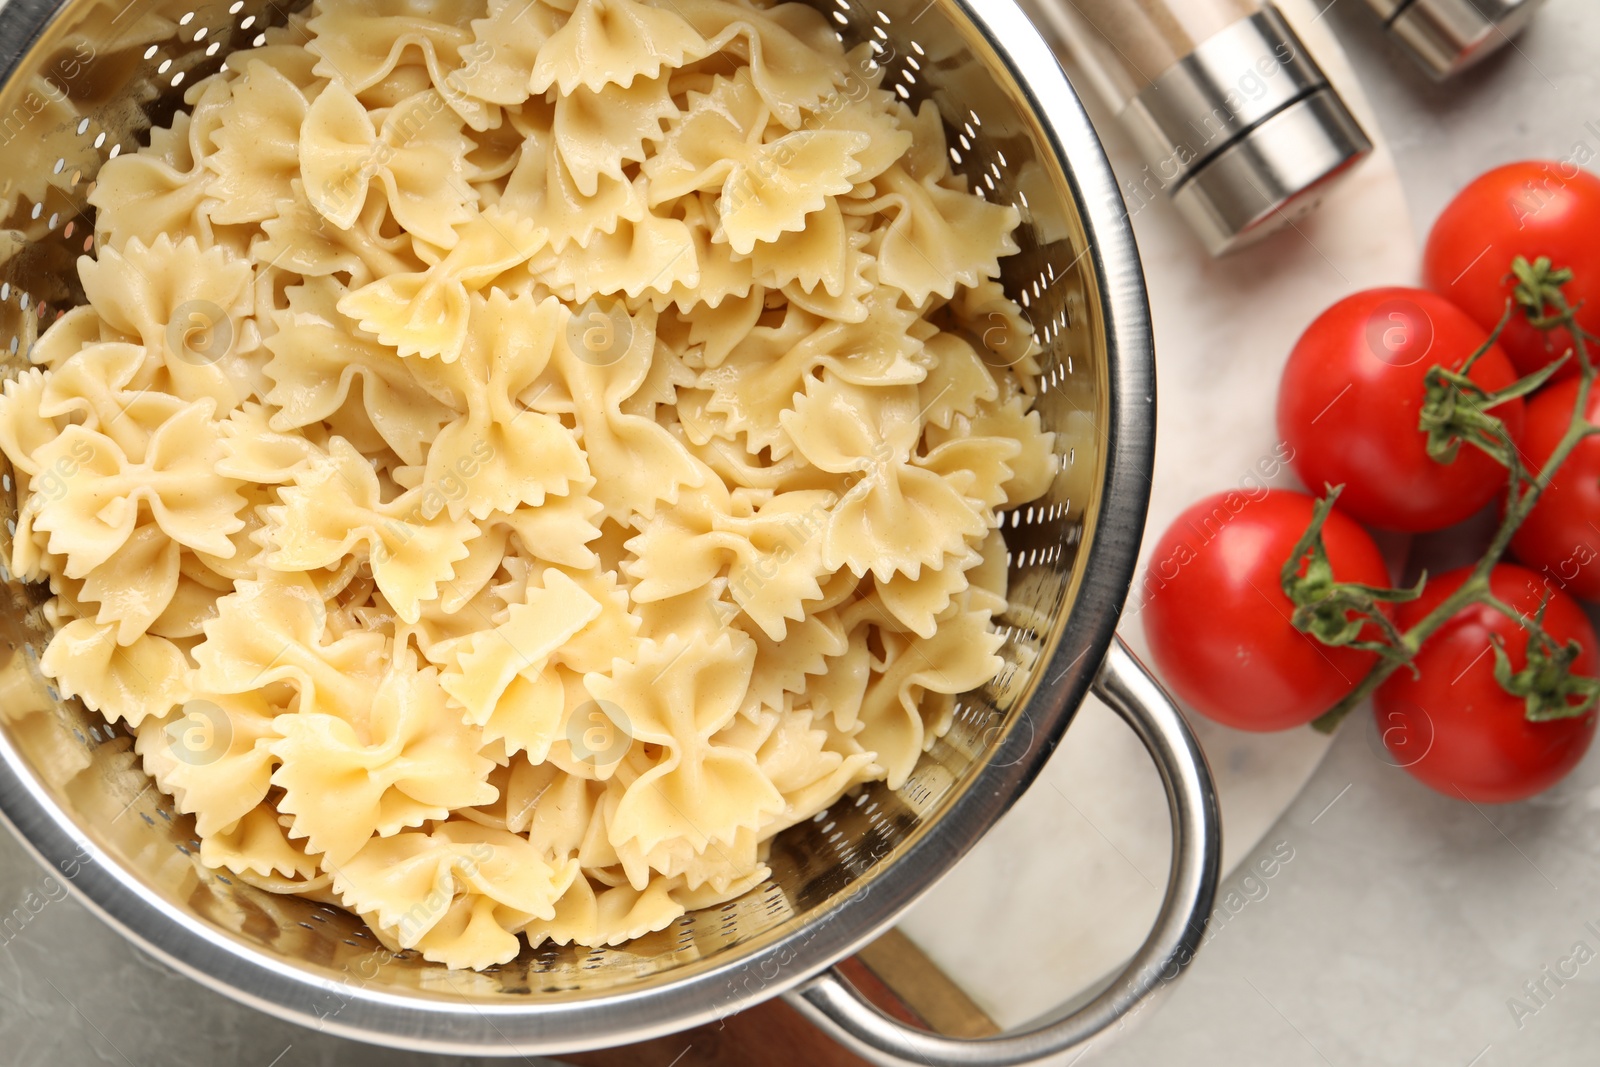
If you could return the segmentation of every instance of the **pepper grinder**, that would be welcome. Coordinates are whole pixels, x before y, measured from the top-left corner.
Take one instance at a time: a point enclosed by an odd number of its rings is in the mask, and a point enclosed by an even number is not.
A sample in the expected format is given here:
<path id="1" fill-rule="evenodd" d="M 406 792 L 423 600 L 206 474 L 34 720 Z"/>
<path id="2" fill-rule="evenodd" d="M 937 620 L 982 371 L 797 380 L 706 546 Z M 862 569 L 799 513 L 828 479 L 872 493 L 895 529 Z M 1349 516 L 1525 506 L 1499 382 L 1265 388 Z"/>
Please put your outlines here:
<path id="1" fill-rule="evenodd" d="M 1382 18 L 1389 36 L 1401 43 L 1407 53 L 1434 79 L 1440 82 L 1469 67 L 1503 47 L 1528 23 L 1543 0 L 1366 0 L 1371 8 Z"/>
<path id="2" fill-rule="evenodd" d="M 1058 50 L 1068 53 L 1120 119 L 1147 164 L 1141 173 L 1123 181 L 1122 191 L 1130 214 L 1161 196 L 1171 201 L 1213 256 L 1231 253 L 1281 228 L 1314 206 L 1328 186 L 1371 152 L 1372 144 L 1301 40 L 1273 4 L 1254 0 L 1022 0 L 1024 7 Z"/>

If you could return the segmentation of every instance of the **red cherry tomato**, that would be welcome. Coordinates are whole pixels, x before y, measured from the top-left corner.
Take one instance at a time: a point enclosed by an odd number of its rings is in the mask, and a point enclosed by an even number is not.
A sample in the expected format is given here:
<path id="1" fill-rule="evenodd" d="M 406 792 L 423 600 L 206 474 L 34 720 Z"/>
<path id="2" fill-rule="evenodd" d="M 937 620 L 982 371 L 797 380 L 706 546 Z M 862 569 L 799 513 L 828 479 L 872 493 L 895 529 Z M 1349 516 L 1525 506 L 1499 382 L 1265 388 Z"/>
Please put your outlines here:
<path id="1" fill-rule="evenodd" d="M 1417 428 L 1428 369 L 1437 364 L 1457 369 L 1486 339 L 1487 333 L 1440 296 L 1423 290 L 1383 287 L 1358 293 L 1335 304 L 1312 323 L 1293 349 L 1280 384 L 1277 417 L 1279 435 L 1293 450 L 1293 467 L 1305 486 L 1320 493 L 1325 485 L 1344 485 L 1339 510 L 1371 526 L 1413 532 L 1441 529 L 1471 516 L 1504 489 L 1507 472 L 1487 455 L 1465 444 L 1452 464 L 1437 463 L 1426 453 L 1426 435 Z M 1471 379 L 1491 391 L 1514 382 L 1514 369 L 1498 348 L 1492 348 L 1472 367 Z M 1515 439 L 1523 432 L 1523 403 L 1519 398 L 1494 409 Z"/>
<path id="2" fill-rule="evenodd" d="M 1511 802 L 1542 792 L 1566 775 L 1582 758 L 1595 734 L 1596 716 L 1592 709 L 1579 717 L 1539 722 L 1528 721 L 1524 699 L 1507 694 L 1495 680 L 1491 635 L 1502 638 L 1514 670 L 1526 666 L 1527 632 L 1515 621 L 1487 606 L 1473 604 L 1456 615 L 1425 642 L 1413 662 L 1418 674 L 1401 667 L 1375 693 L 1374 708 L 1379 731 L 1395 762 L 1427 785 L 1444 794 L 1484 803 Z M 1598 666 L 1595 632 L 1578 604 L 1562 592 L 1548 592 L 1537 575 L 1517 565 L 1496 565 L 1489 580 L 1493 594 L 1520 612 L 1536 613 L 1544 594 L 1550 597 L 1543 624 L 1558 645 L 1576 639 L 1584 649 L 1573 665 L 1574 674 L 1594 675 Z M 1395 623 L 1405 631 L 1458 588 L 1471 571 L 1466 567 L 1431 580 L 1421 599 L 1398 606 Z"/>
<path id="3" fill-rule="evenodd" d="M 1285 729 L 1310 722 L 1354 688 L 1371 669 L 1376 657 L 1370 652 L 1326 646 L 1291 626 L 1292 604 L 1280 586 L 1280 570 L 1312 519 L 1315 501 L 1301 492 L 1261 489 L 1221 493 L 1199 501 L 1178 517 L 1156 545 L 1145 581 L 1144 626 L 1154 662 L 1167 685 L 1192 707 L 1216 721 L 1245 730 L 1264 731 Z M 1387 586 L 1390 577 L 1370 534 L 1335 510 L 1324 525 L 1324 545 L 1337 580 Z"/>
<path id="4" fill-rule="evenodd" d="M 1527 519 L 1512 538 L 1512 551 L 1520 561 L 1540 570 L 1543 582 L 1585 600 L 1600 600 L 1600 438 L 1592 437 L 1584 439 L 1567 457 Z M 1534 472 L 1540 471 L 1567 429 L 1576 401 L 1580 382 L 1571 379 L 1543 389 L 1527 403 L 1527 428 L 1522 443 L 1523 458 Z M 1592 421 L 1600 418 L 1600 389 L 1591 394 L 1586 415 Z"/>
<path id="5" fill-rule="evenodd" d="M 1519 254 L 1531 262 L 1544 255 L 1557 267 L 1571 267 L 1576 277 L 1563 288 L 1569 303 L 1588 302 L 1577 320 L 1587 331 L 1600 332 L 1600 179 L 1574 164 L 1528 160 L 1493 169 L 1468 184 L 1445 209 L 1430 232 L 1424 255 L 1424 276 L 1426 287 L 1448 298 L 1488 331 L 1501 319 L 1515 283 L 1508 278 L 1512 259 Z M 1546 334 L 1531 327 L 1519 309 L 1498 341 L 1521 375 L 1529 374 L 1565 353 L 1573 342 L 1565 329 Z M 1560 374 L 1575 373 L 1576 367 L 1569 364 Z"/>

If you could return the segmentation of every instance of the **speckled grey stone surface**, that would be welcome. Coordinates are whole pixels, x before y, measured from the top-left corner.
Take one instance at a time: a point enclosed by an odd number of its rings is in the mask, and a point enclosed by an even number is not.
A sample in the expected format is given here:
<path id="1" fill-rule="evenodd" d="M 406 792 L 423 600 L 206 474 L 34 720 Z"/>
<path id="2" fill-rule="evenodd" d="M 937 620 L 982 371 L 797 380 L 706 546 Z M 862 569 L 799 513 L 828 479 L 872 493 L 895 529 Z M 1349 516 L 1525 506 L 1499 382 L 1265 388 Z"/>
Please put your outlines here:
<path id="1" fill-rule="evenodd" d="M 1259 854 L 1293 852 L 1269 880 L 1228 882 L 1238 906 L 1161 1008 L 1145 1013 L 1118 1040 L 1092 1046 L 1076 1062 L 1116 1067 L 1261 1063 L 1281 1067 L 1384 1064 L 1489 1067 L 1535 1063 L 1550 1067 L 1600 1062 L 1600 957 L 1580 966 L 1572 959 L 1576 943 L 1600 947 L 1600 749 L 1565 784 L 1528 804 L 1481 810 L 1431 794 L 1377 758 L 1363 729 L 1347 729 L 1303 795 L 1265 839 Z M 0 914 L 31 901 L 38 915 L 0 947 L 0 1067 L 72 1067 L 107 1064 L 129 1067 L 424 1067 L 538 1060 L 484 1061 L 382 1051 L 282 1023 L 217 996 L 145 957 L 58 890 L 11 837 L 0 833 Z M 1360 0 L 1335 0 L 1329 14 L 1367 85 L 1394 149 L 1418 225 L 1424 228 L 1455 189 L 1490 164 L 1527 156 L 1567 156 L 1578 142 L 1600 143 L 1583 125 L 1600 117 L 1600 7 L 1591 0 L 1553 0 L 1514 49 L 1460 85 L 1432 87 L 1384 50 Z M 1563 964 L 1578 975 L 1560 985 L 1540 972 Z M 1531 980 L 1545 983 L 1537 1001 L 1522 986 Z M 1526 1006 L 1518 1018 L 1507 1004 L 1514 997 Z"/>

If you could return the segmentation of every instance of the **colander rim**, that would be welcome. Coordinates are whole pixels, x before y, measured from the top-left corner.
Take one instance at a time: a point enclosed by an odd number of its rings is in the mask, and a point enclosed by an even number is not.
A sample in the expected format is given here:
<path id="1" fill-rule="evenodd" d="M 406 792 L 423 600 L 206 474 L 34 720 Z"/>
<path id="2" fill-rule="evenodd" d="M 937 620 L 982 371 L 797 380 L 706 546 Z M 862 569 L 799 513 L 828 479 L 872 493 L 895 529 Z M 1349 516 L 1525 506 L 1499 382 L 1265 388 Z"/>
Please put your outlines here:
<path id="1" fill-rule="evenodd" d="M 446 1054 L 477 1055 L 571 1052 L 641 1041 L 710 1022 L 788 990 L 875 939 L 952 867 L 1022 794 L 1044 766 L 1096 675 L 1112 639 L 1132 578 L 1148 504 L 1155 431 L 1155 373 L 1149 306 L 1132 229 L 1110 165 L 1081 103 L 1045 42 L 1014 0 L 935 0 L 973 28 L 1031 107 L 1074 199 L 1086 236 L 1088 272 L 1095 280 L 1104 340 L 1103 442 L 1097 511 L 1086 515 L 1079 584 L 1049 665 L 1026 708 L 1029 736 L 1010 729 L 929 831 L 918 836 L 858 892 L 779 937 L 757 938 L 735 958 L 642 988 L 518 1004 L 429 999 L 329 980 L 269 957 L 161 900 L 89 839 L 49 795 L 8 737 L 0 730 L 0 817 L 45 866 L 58 871 L 78 860 L 79 874 L 67 883 L 80 901 L 146 951 L 211 989 L 280 1018 L 370 1043 Z M 67 4 L 66 0 L 7 0 L 0 13 L 0 85 L 5 83 Z M 342 1002 L 336 1014 L 323 1016 L 315 1006 L 330 997 Z"/>

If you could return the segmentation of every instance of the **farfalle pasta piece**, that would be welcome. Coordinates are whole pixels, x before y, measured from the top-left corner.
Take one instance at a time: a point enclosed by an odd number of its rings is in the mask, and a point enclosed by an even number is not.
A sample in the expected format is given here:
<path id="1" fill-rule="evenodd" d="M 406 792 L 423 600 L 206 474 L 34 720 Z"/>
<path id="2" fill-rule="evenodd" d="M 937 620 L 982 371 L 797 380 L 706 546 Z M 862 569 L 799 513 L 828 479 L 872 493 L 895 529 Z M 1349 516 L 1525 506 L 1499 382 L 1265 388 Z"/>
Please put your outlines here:
<path id="1" fill-rule="evenodd" d="M 513 298 L 496 289 L 488 298 L 472 295 L 468 337 L 458 367 L 467 412 L 446 426 L 428 450 L 426 479 L 438 486 L 454 475 L 464 488 L 445 502 L 452 520 L 468 514 L 481 521 L 494 512 L 512 513 L 525 504 L 537 508 L 550 496 L 563 496 L 590 477 L 584 454 L 567 428 L 551 415 L 528 409 L 514 401 L 543 374 L 568 314 L 554 297 L 539 302 L 526 295 Z M 431 518 L 440 508 L 425 499 L 422 513 Z"/>
<path id="2" fill-rule="evenodd" d="M 472 522 L 423 517 L 420 488 L 384 502 L 375 471 L 352 445 L 336 436 L 327 457 L 296 476 L 294 483 L 280 489 L 281 504 L 268 508 L 269 536 L 275 548 L 264 557 L 268 567 L 289 572 L 333 565 L 348 556 L 364 552 L 370 560 L 374 582 L 402 620 L 413 624 L 418 620 L 421 602 L 437 598 L 439 584 L 452 578 L 455 563 L 468 555 L 466 543 L 482 533 Z"/>
<path id="3" fill-rule="evenodd" d="M 708 51 L 739 55 L 747 62 L 755 88 L 783 125 L 792 130 L 801 126 L 805 112 L 817 109 L 834 91 L 846 64 L 844 51 L 830 27 L 818 12 L 800 4 L 788 3 L 765 9 L 722 0 L 674 0 L 675 9 L 708 40 Z"/>
<path id="4" fill-rule="evenodd" d="M 543 762 L 560 723 L 565 705 L 565 690 L 560 678 L 548 667 L 553 654 L 601 613 L 601 605 L 564 573 L 551 568 L 544 573 L 542 587 L 529 587 L 524 602 L 510 604 L 505 622 L 464 639 L 454 650 L 456 665 L 442 674 L 440 683 L 453 702 L 462 708 L 466 722 L 481 728 L 486 741 L 504 740 L 508 756 L 525 750 L 532 761 Z"/>
<path id="5" fill-rule="evenodd" d="M 231 101 L 222 109 L 219 127 L 212 136 L 218 149 L 206 159 L 206 166 L 214 176 L 205 186 L 205 193 L 217 201 L 209 210 L 214 222 L 229 224 L 260 222 L 277 216 L 279 201 L 288 196 L 289 184 L 301 171 L 301 130 L 308 106 L 306 96 L 298 85 L 275 67 L 252 57 L 245 62 L 243 74 L 231 83 Z"/>
<path id="6" fill-rule="evenodd" d="M 774 460 L 788 456 L 792 445 L 781 421 L 821 368 L 841 381 L 882 386 L 916 384 L 925 379 L 927 371 L 915 358 L 923 347 L 909 331 L 917 319 L 915 313 L 898 307 L 891 293 L 879 290 L 866 305 L 868 313 L 859 324 L 823 320 L 791 304 L 780 326 L 755 328 L 718 366 L 701 372 L 697 384 L 711 392 L 706 409 L 726 416 L 728 429 L 745 435 L 750 452 L 768 451 Z"/>
<path id="7" fill-rule="evenodd" d="M 395 220 L 410 233 L 441 248 L 451 248 L 457 241 L 456 227 L 471 220 L 478 195 L 470 183 L 476 175 L 466 155 L 472 144 L 461 130 L 458 118 L 438 92 L 430 89 L 400 101 L 387 111 L 379 128 L 363 104 L 344 86 L 334 81 L 310 104 L 300 131 L 300 172 L 307 198 L 320 215 L 340 229 L 349 229 L 360 216 L 373 178 L 380 182 Z"/>
<path id="8" fill-rule="evenodd" d="M 826 374 L 780 418 L 798 450 L 816 467 L 839 474 L 858 474 L 857 480 L 831 511 L 823 533 L 823 563 L 831 569 L 847 567 L 859 577 L 869 572 L 882 581 L 899 572 L 916 579 L 923 566 L 935 565 L 948 554 L 960 551 L 965 538 L 978 538 L 989 528 L 984 516 L 946 477 L 908 462 L 910 450 L 920 433 L 917 390 L 909 386 L 875 389 L 851 385 Z"/>
<path id="9" fill-rule="evenodd" d="M 494 521 L 503 524 L 514 532 L 523 549 L 532 556 L 546 562 L 579 569 L 593 568 L 599 561 L 589 544 L 602 535 L 597 523 L 604 506 L 592 498 L 593 479 L 586 479 L 581 483 L 569 484 L 569 491 L 561 496 L 549 496 L 537 507 L 522 507 L 506 514 L 496 516 Z"/>
<path id="10" fill-rule="evenodd" d="M 595 297 L 624 294 L 634 302 L 649 294 L 654 304 L 663 305 L 677 288 L 697 286 L 700 276 L 695 240 L 686 222 L 647 212 L 633 220 L 620 216 L 612 232 L 595 232 L 586 244 L 553 257 L 533 274 L 535 279 L 573 304 L 583 304 Z"/>
<path id="11" fill-rule="evenodd" d="M 279 215 L 262 223 L 263 238 L 253 243 L 251 253 L 253 261 L 298 273 L 308 278 L 347 273 L 352 287 L 362 287 L 377 278 L 423 270 L 427 265 L 413 254 L 413 241 L 404 231 L 388 235 L 384 232 L 390 221 L 388 204 L 383 197 L 369 197 L 359 217 L 347 230 L 328 225 L 307 198 L 302 180 L 295 178 L 285 199 L 279 202 Z"/>
<path id="12" fill-rule="evenodd" d="M 735 252 L 749 255 L 759 242 L 773 242 L 785 233 L 803 229 L 807 216 L 824 208 L 830 198 L 850 191 L 861 168 L 853 156 L 869 147 L 869 137 L 862 132 L 838 130 L 802 130 L 757 147 L 733 168 L 724 184 L 719 207 L 722 232 Z"/>
<path id="13" fill-rule="evenodd" d="M 315 895 L 331 881 L 327 874 L 319 875 L 318 862 L 289 837 L 276 809 L 265 802 L 253 809 L 236 823 L 201 839 L 200 860 L 208 868 L 232 871 L 247 883 L 275 892 Z"/>
<path id="14" fill-rule="evenodd" d="M 279 716 L 273 724 L 281 736 L 270 748 L 281 762 L 271 781 L 284 791 L 277 808 L 291 817 L 290 839 L 304 839 L 309 852 L 322 853 L 322 864 L 336 870 L 356 855 L 372 836 L 387 837 L 432 820 L 444 820 L 452 809 L 490 803 L 496 792 L 485 780 L 493 763 L 479 754 L 483 744 L 480 732 L 449 711 L 434 667 L 417 670 L 410 653 L 390 665 L 372 695 L 370 705 L 353 722 L 339 714 L 307 711 Z"/>
<path id="15" fill-rule="evenodd" d="M 270 418 L 271 431 L 282 433 L 319 423 L 333 415 L 358 390 L 366 416 L 387 445 L 407 463 L 423 463 L 429 445 L 456 413 L 432 397 L 389 348 L 358 332 L 336 307 L 346 290 L 331 278 L 314 278 L 287 290 L 288 308 L 274 314 L 276 330 L 264 343 L 272 355 L 263 372 L 274 383 L 264 398 L 279 409 Z"/>
<path id="16" fill-rule="evenodd" d="M 493 208 L 474 217 L 461 231 L 449 253 L 422 273 L 392 274 L 342 296 L 337 309 L 404 356 L 436 357 L 447 363 L 458 359 L 466 339 L 470 310 L 469 293 L 483 289 L 496 276 L 527 260 L 546 246 L 546 234 L 528 219 Z"/>
<path id="17" fill-rule="evenodd" d="M 633 662 L 614 666 L 611 676 L 591 675 L 584 682 L 597 699 L 610 701 L 628 715 L 635 741 L 659 745 L 663 753 L 652 767 L 626 788 L 609 827 L 612 842 L 634 842 L 647 855 L 663 844 L 682 840 L 698 852 L 717 842 L 731 844 L 739 828 L 758 829 L 763 819 L 782 810 L 782 797 L 764 776 L 749 753 L 713 744 L 710 738 L 736 715 L 748 688 L 755 648 L 748 640 L 736 643 L 727 633 L 712 643 L 698 637 L 691 641 L 649 642 Z"/>
<path id="18" fill-rule="evenodd" d="M 811 611 L 803 620 L 789 625 L 781 638 L 773 639 L 759 627 L 736 621 L 755 642 L 757 653 L 750 686 L 742 712 L 749 714 L 763 707 L 780 709 L 786 706 L 786 699 L 806 694 L 829 669 L 830 660 L 847 652 L 850 644 L 836 612 L 811 603 L 806 605 Z"/>
<path id="19" fill-rule="evenodd" d="M 56 688 L 64 698 L 78 697 L 91 711 L 98 711 L 111 722 L 124 721 L 136 728 L 148 717 L 163 717 L 188 696 L 190 668 L 181 648 L 164 638 L 142 635 L 126 645 L 117 644 L 115 627 L 77 618 L 55 632 L 40 659 L 40 672 L 55 681 Z"/>
<path id="20" fill-rule="evenodd" d="M 921 704 L 922 692 L 957 694 L 973 689 L 994 677 L 1002 666 L 996 653 L 1003 639 L 990 630 L 988 612 L 965 610 L 958 601 L 929 640 L 915 640 L 887 663 L 882 673 L 869 682 L 859 715 L 862 728 L 858 739 L 863 748 L 873 751 L 886 772 L 885 779 L 889 789 L 898 789 L 909 775 L 926 744 L 940 731 L 929 731 Z"/>
<path id="21" fill-rule="evenodd" d="M 666 78 L 640 78 L 627 87 L 612 83 L 596 91 L 581 86 L 568 95 L 559 96 L 555 104 L 552 131 L 555 146 L 581 195 L 596 197 L 602 177 L 623 183 L 625 164 L 642 162 L 648 155 L 646 145 L 662 139 L 661 124 L 679 112 L 670 95 Z"/>
<path id="22" fill-rule="evenodd" d="M 144 514 L 171 539 L 187 547 L 223 557 L 231 556 L 235 548 L 227 536 L 244 525 L 238 513 L 245 505 L 235 483 L 216 474 L 213 468 L 222 455 L 218 425 L 211 420 L 212 401 L 204 400 L 182 408 L 152 433 L 144 456 L 132 460 L 110 437 L 73 425 L 33 454 L 35 462 L 45 469 L 75 467 L 75 473 L 52 499 L 40 497 L 31 525 L 49 536 L 49 550 L 67 558 L 66 574 L 80 578 L 109 559 L 130 539 Z"/>
<path id="23" fill-rule="evenodd" d="M 674 10 L 632 0 L 577 0 L 569 20 L 541 45 L 531 72 L 530 92 L 543 94 L 554 85 L 562 96 L 572 96 L 580 86 L 596 93 L 611 85 L 630 87 L 638 77 L 655 78 L 664 66 L 678 67 L 711 51 L 703 37 Z"/>
<path id="24" fill-rule="evenodd" d="M 150 133 L 150 151 L 129 153 L 106 161 L 100 168 L 87 201 L 96 208 L 96 239 L 98 247 L 119 249 L 135 238 L 147 247 L 161 236 L 193 236 L 205 247 L 213 241 L 211 212 L 217 205 L 207 190 L 213 174 L 206 168 L 210 114 L 228 100 L 227 85 L 218 85 L 197 103 L 194 115 L 178 112 L 167 129 L 155 128 Z"/>
<path id="25" fill-rule="evenodd" d="M 41 416 L 40 407 L 44 393 L 51 384 L 41 369 L 33 368 L 20 372 L 16 377 L 5 380 L 0 389 L 0 448 L 13 469 L 30 480 L 41 474 L 41 468 L 32 458 L 35 452 L 55 439 L 61 429 L 49 418 Z M 80 458 L 89 459 L 89 453 L 85 450 Z M 58 473 L 54 476 L 59 480 L 63 476 Z"/>
<path id="26" fill-rule="evenodd" d="M 880 195 L 853 208 L 863 214 L 883 213 L 892 219 L 876 249 L 878 278 L 882 283 L 902 290 L 913 305 L 921 306 L 932 294 L 949 299 L 958 285 L 975 286 L 999 274 L 999 258 L 1015 253 L 1018 247 L 1010 234 L 1021 221 L 1016 207 L 990 203 L 963 190 L 950 189 L 934 181 L 914 176 L 898 163 L 873 181 Z"/>
<path id="27" fill-rule="evenodd" d="M 326 641 L 327 607 L 319 591 L 305 575 L 277 575 L 267 571 L 259 580 L 238 582 L 234 591 L 216 601 L 217 616 L 204 624 L 205 640 L 193 649 L 196 689 L 209 694 L 246 694 L 283 682 L 296 690 L 298 711 L 332 715 L 345 708 L 350 715 L 370 705 L 386 650 L 386 639 L 379 633 L 353 633 Z"/>
<path id="28" fill-rule="evenodd" d="M 598 174 L 593 195 L 585 195 L 554 143 L 553 110 L 546 122 L 534 123 L 524 138 L 519 156 L 496 207 L 528 221 L 547 233 L 550 251 L 561 254 L 574 242 L 580 247 L 588 246 L 597 233 L 614 233 L 621 221 L 642 221 L 647 209 L 639 182 Z"/>
<path id="29" fill-rule="evenodd" d="M 821 598 L 820 577 L 827 573 L 822 564 L 822 529 L 836 497 L 828 491 L 801 491 L 779 494 L 759 505 L 737 496 L 732 509 L 725 491 L 688 493 L 677 505 L 656 515 L 627 546 L 639 557 L 623 569 L 637 580 L 631 595 L 641 603 L 679 595 L 706 584 L 726 570 L 730 596 L 770 638 L 781 641 L 790 622 L 806 619 L 805 601 Z"/>
<path id="30" fill-rule="evenodd" d="M 626 884 L 596 891 L 587 877 L 577 877 L 558 902 L 554 919 L 531 921 L 524 931 L 529 940 L 538 943 L 548 940 L 558 945 L 577 944 L 593 947 L 617 945 L 651 932 L 665 928 L 684 914 L 684 906 L 673 899 L 671 882 L 664 879 L 655 880 L 642 891 Z"/>
<path id="31" fill-rule="evenodd" d="M 149 630 L 169 607 L 179 585 L 181 547 L 157 525 L 138 526 L 113 558 L 90 570 L 85 576 L 78 596 L 81 602 L 99 604 L 94 619 L 99 624 L 116 624 L 118 644 L 127 645 Z"/>
<path id="32" fill-rule="evenodd" d="M 333 886 L 345 906 L 363 915 L 398 949 L 419 951 L 425 959 L 455 968 L 509 962 L 521 947 L 516 933 L 531 920 L 555 918 L 556 902 L 580 876 L 574 859 L 551 864 L 524 836 L 453 819 L 428 834 L 409 832 L 370 841 L 336 871 Z"/>
<path id="33" fill-rule="evenodd" d="M 463 116 L 476 130 L 498 125 L 498 108 L 519 106 L 530 97 L 532 74 L 540 47 L 562 26 L 566 14 L 548 3 L 519 0 L 489 0 L 487 17 L 471 21 L 474 40 L 462 49 L 463 67 L 449 74 L 447 98 L 453 102 L 458 95 L 498 107 L 494 109 L 463 109 Z"/>
<path id="34" fill-rule="evenodd" d="M 192 693 L 160 727 L 160 736 L 149 746 L 140 745 L 148 768 L 158 752 L 160 765 L 154 773 L 159 786 L 174 796 L 179 811 L 196 816 L 196 833 L 203 838 L 219 834 L 246 818 L 267 800 L 275 760 L 270 747 L 279 737 L 273 721 L 283 711 L 259 692 L 239 694 Z"/>
<path id="35" fill-rule="evenodd" d="M 925 640 L 935 637 L 939 617 L 947 610 L 953 597 L 967 590 L 969 585 L 968 571 L 982 562 L 982 556 L 975 550 L 964 547 L 961 551 L 945 557 L 937 566 L 925 567 L 917 578 L 913 579 L 904 574 L 897 574 L 887 580 L 875 580 L 872 596 L 894 622 Z"/>
<path id="36" fill-rule="evenodd" d="M 705 474 L 676 439 L 655 420 L 624 413 L 619 404 L 634 393 L 646 377 L 654 348 L 654 313 L 647 309 L 630 319 L 628 347 L 622 352 L 574 353 L 565 329 L 557 341 L 552 358 L 553 373 L 566 385 L 594 484 L 593 497 L 604 506 L 604 517 L 622 522 L 635 513 L 651 517 L 658 501 L 675 501 L 682 486 L 700 485 Z M 540 403 L 530 395 L 529 404 L 538 410 Z"/>
<path id="37" fill-rule="evenodd" d="M 715 76 L 709 91 L 688 90 L 686 109 L 668 124 L 656 153 L 642 165 L 650 207 L 657 207 L 697 191 L 719 192 L 736 166 L 758 149 L 768 123 L 769 110 L 750 78 L 748 68 L 740 68 L 731 76 Z"/>
<path id="38" fill-rule="evenodd" d="M 249 263 L 221 246 L 202 249 L 192 236 L 175 243 L 164 234 L 148 246 L 131 237 L 122 250 L 102 249 L 97 260 L 80 259 L 79 272 L 86 296 L 108 327 L 143 343 L 151 363 L 149 380 L 141 383 L 192 401 L 210 397 L 224 413 L 258 390 L 260 376 L 249 355 L 259 346 L 249 288 L 251 273 Z"/>
<path id="39" fill-rule="evenodd" d="M 486 14 L 483 4 L 474 0 L 442 6 L 429 0 L 344 0 L 319 6 L 317 14 L 306 22 L 305 29 L 312 36 L 305 46 L 319 58 L 314 73 L 337 82 L 355 94 L 383 82 L 413 50 L 424 63 L 433 84 L 442 90 L 448 85 L 448 75 L 460 64 L 460 50 L 472 41 L 471 21 Z"/>
<path id="40" fill-rule="evenodd" d="M 843 321 L 858 321 L 868 313 L 862 301 L 875 289 L 870 269 L 874 261 L 864 250 L 870 241 L 869 234 L 851 228 L 836 202 L 830 200 L 821 208 L 808 214 L 799 229 L 784 232 L 770 242 L 756 244 L 750 254 L 750 268 L 763 284 L 774 289 L 794 289 L 805 294 L 840 302 L 835 315 Z"/>
<path id="41" fill-rule="evenodd" d="M 99 342 L 86 345 L 72 355 L 60 361 L 44 381 L 37 397 L 37 414 L 49 420 L 59 420 L 104 434 L 130 457 L 144 458 L 154 431 L 185 408 L 185 401 L 171 394 L 151 388 L 153 366 L 143 345 L 119 342 Z"/>

